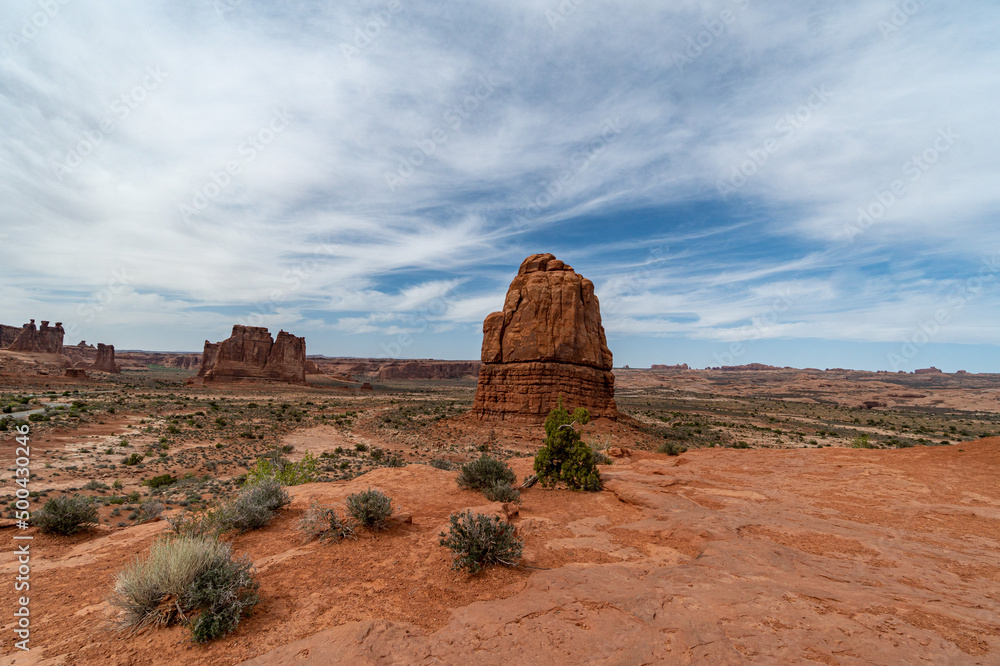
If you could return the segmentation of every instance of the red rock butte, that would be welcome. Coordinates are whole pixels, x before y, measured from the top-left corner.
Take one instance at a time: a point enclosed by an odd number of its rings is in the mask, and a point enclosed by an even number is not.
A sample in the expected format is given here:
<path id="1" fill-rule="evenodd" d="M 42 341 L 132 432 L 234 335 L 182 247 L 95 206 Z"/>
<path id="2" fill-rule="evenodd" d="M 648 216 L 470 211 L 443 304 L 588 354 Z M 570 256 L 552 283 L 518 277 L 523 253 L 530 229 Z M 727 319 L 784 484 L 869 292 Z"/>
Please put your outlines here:
<path id="1" fill-rule="evenodd" d="M 206 342 L 198 377 L 203 377 L 205 382 L 256 379 L 280 381 L 296 384 L 305 384 L 305 340 L 282 330 L 273 340 L 267 328 L 234 325 L 231 337 L 219 343 Z"/>
<path id="2" fill-rule="evenodd" d="M 588 409 L 593 417 L 617 418 L 618 414 L 614 399 L 614 377 L 612 373 L 612 353 L 608 348 L 593 283 L 550 254 L 532 254 L 522 263 L 508 290 L 502 311 L 487 315 L 483 325 L 482 363 L 472 412 L 481 420 L 533 421 L 543 419 L 562 397 L 563 406 L 571 410 L 581 407 Z"/>

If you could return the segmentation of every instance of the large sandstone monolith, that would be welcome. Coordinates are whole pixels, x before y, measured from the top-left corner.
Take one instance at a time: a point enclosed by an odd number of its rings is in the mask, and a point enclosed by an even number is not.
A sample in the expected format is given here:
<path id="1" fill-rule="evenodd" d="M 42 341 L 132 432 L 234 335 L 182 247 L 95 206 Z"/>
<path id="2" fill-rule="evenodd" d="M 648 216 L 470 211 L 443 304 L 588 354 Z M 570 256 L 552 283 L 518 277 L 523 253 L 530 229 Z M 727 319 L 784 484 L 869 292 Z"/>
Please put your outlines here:
<path id="1" fill-rule="evenodd" d="M 525 259 L 509 288 L 502 311 L 487 315 L 483 325 L 482 359 L 473 410 L 479 419 L 533 421 L 543 419 L 562 397 L 563 406 L 571 410 L 581 407 L 588 409 L 593 417 L 617 418 L 611 352 L 608 348 L 593 283 L 550 254 L 534 254 Z"/>
<path id="2" fill-rule="evenodd" d="M 215 345 L 206 341 L 200 374 L 207 382 L 246 379 L 267 379 L 300 384 L 305 384 L 305 339 L 280 330 L 276 340 L 273 340 L 267 328 L 234 325 L 231 337 Z"/>
<path id="3" fill-rule="evenodd" d="M 63 350 L 64 331 L 61 322 L 57 322 L 54 327 L 49 327 L 49 321 L 42 321 L 40 329 L 35 327 L 35 319 L 31 319 L 29 324 L 25 324 L 17 337 L 7 348 L 12 351 L 61 354 Z"/>
<path id="4" fill-rule="evenodd" d="M 100 342 L 97 346 L 97 351 L 96 358 L 92 366 L 92 370 L 116 374 L 122 371 L 115 361 L 115 350 L 113 345 L 106 345 Z"/>

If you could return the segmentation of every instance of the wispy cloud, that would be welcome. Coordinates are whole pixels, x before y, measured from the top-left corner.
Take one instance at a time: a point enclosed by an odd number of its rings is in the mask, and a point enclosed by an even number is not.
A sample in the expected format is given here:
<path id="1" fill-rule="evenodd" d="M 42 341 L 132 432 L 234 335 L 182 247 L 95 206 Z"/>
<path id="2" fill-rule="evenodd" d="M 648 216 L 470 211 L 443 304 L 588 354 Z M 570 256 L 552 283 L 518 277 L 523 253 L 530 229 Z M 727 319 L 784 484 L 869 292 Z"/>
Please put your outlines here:
<path id="1" fill-rule="evenodd" d="M 157 344 L 195 349 L 209 333 L 243 318 L 310 331 L 310 347 L 331 353 L 377 354 L 383 337 L 419 330 L 415 352 L 476 353 L 481 317 L 502 306 L 502 294 L 521 259 L 532 251 L 553 251 L 596 282 L 610 336 L 676 336 L 713 341 L 756 332 L 751 321 L 783 289 L 802 296 L 764 336 L 875 341 L 898 340 L 988 256 L 1000 253 L 997 107 L 1000 11 L 986 0 L 947 5 L 923 2 L 901 22 L 889 4 L 707 0 L 665 4 L 646 0 L 572 5 L 534 0 L 472 5 L 366 2 L 289 8 L 256 0 L 220 3 L 61 3 L 41 28 L 29 29 L 38 3 L 21 0 L 0 7 L 0 194 L 5 324 L 40 317 L 69 319 L 121 269 L 132 277 L 128 289 L 84 326 L 87 337 L 111 340 L 128 326 L 140 347 L 143 326 L 155 326 Z M 986 342 L 996 321 L 990 307 L 969 307 L 942 329 L 935 342 Z M 430 326 L 422 309 L 441 300 Z M 983 304 L 996 295 L 993 283 L 983 286 Z"/>

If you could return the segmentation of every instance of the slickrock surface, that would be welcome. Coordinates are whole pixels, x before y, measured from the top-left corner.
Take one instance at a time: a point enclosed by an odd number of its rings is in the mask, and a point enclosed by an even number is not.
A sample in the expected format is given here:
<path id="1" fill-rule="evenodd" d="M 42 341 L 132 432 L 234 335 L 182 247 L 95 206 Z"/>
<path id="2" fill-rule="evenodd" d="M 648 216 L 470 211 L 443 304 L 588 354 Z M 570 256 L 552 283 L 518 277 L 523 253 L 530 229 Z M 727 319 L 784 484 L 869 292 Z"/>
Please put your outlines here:
<path id="1" fill-rule="evenodd" d="M 1000 463 L 1000 437 L 952 446 L 886 450 L 822 449 L 768 450 L 701 449 L 677 457 L 625 451 L 601 471 L 606 489 L 598 494 L 530 488 L 521 506 L 488 505 L 480 494 L 457 488 L 455 474 L 422 465 L 380 469 L 352 481 L 292 487 L 295 500 L 268 528 L 232 538 L 235 553 L 249 553 L 260 574 L 262 602 L 234 634 L 203 647 L 193 647 L 181 628 L 148 630 L 133 638 L 98 630 L 108 609 L 104 599 L 116 573 L 168 528 L 164 522 L 57 538 L 32 532 L 32 653 L 26 655 L 3 645 L 3 664 L 435 664 L 580 663 L 803 664 L 997 664 L 1000 657 L 1000 493 L 994 473 Z M 525 568 L 492 567 L 473 577 L 449 570 L 450 552 L 437 544 L 449 514 L 467 507 L 508 516 L 525 542 Z M 337 544 L 301 541 L 295 526 L 312 498 L 330 505 L 370 486 L 392 495 L 400 518 L 388 531 Z M 0 610 L 2 630 L 10 633 L 13 608 L 9 594 Z M 512 461 L 519 478 L 530 470 L 530 457 Z M 1 575 L 14 576 L 16 561 L 0 562 Z"/>
<path id="2" fill-rule="evenodd" d="M 210 343 L 206 342 L 201 369 L 198 374 L 208 382 L 247 379 L 263 379 L 283 381 L 295 384 L 305 384 L 305 339 L 283 331 L 273 340 L 267 328 L 234 325 L 231 337 L 221 342 L 216 350 L 210 349 Z"/>
<path id="3" fill-rule="evenodd" d="M 473 413 L 484 420 L 540 420 L 555 406 L 560 395 L 566 408 L 586 407 L 593 416 L 616 417 L 611 352 L 608 348 L 593 283 L 550 254 L 534 254 L 525 259 L 509 288 L 502 311 L 489 314 L 484 321 L 480 372 Z"/>

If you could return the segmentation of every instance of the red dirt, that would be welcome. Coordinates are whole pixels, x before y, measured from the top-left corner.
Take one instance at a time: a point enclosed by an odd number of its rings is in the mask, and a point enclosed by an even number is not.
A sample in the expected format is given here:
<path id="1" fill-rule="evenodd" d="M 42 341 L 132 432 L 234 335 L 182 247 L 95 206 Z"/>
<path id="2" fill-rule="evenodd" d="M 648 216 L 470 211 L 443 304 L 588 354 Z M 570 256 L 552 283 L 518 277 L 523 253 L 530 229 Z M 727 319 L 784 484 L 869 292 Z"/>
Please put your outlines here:
<path id="1" fill-rule="evenodd" d="M 701 449 L 677 457 L 637 452 L 601 469 L 606 489 L 596 494 L 531 488 L 513 521 L 525 541 L 525 568 L 490 568 L 474 577 L 450 570 L 450 553 L 436 542 L 450 512 L 487 504 L 479 494 L 457 488 L 454 473 L 419 465 L 375 471 L 352 481 L 294 487 L 295 503 L 266 529 L 232 539 L 235 552 L 250 554 L 260 573 L 262 602 L 232 635 L 204 647 L 192 647 L 184 629 L 151 630 L 132 638 L 101 630 L 108 608 L 104 600 L 118 571 L 167 529 L 164 522 L 62 538 L 36 534 L 32 544 L 32 651 L 27 656 L 4 644 L 2 664 L 220 664 L 497 663 L 515 661 L 558 663 L 865 664 L 876 663 L 1000 664 L 1000 490 L 994 476 L 1000 462 L 1000 437 L 953 446 L 892 450 L 817 449 L 771 450 Z M 295 526 L 311 498 L 332 504 L 369 485 L 386 491 L 413 521 L 339 544 L 303 543 Z M 519 477 L 529 473 L 531 460 L 514 460 Z M 3 617 L 12 618 L 12 595 L 4 596 Z M 5 558 L 2 575 L 13 576 L 13 558 Z M 8 618 L 0 630 L 11 636 L 12 623 Z"/>

